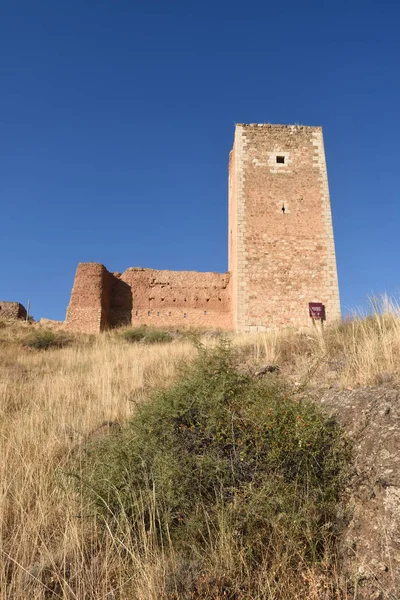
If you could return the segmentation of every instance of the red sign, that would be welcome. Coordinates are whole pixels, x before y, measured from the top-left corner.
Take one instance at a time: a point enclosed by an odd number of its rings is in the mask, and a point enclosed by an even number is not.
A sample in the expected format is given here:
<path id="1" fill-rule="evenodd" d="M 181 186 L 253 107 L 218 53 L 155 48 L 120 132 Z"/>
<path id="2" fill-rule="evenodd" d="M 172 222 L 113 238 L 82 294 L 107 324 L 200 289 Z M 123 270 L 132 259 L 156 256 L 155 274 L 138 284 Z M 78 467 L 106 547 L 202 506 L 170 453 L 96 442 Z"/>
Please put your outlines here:
<path id="1" fill-rule="evenodd" d="M 312 319 L 316 319 L 325 320 L 326 318 L 325 311 L 325 307 L 322 303 L 310 302 L 309 305 L 309 314 Z"/>

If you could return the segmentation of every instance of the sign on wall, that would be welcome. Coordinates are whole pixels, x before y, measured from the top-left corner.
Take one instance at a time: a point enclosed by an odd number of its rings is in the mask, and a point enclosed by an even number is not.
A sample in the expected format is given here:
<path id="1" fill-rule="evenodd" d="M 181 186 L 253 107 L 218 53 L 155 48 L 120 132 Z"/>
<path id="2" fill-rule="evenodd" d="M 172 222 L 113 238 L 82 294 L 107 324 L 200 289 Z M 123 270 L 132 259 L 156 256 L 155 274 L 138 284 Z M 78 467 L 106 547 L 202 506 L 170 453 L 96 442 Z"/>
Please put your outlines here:
<path id="1" fill-rule="evenodd" d="M 309 314 L 312 319 L 326 320 L 325 310 L 325 306 L 322 303 L 310 302 L 309 305 Z"/>

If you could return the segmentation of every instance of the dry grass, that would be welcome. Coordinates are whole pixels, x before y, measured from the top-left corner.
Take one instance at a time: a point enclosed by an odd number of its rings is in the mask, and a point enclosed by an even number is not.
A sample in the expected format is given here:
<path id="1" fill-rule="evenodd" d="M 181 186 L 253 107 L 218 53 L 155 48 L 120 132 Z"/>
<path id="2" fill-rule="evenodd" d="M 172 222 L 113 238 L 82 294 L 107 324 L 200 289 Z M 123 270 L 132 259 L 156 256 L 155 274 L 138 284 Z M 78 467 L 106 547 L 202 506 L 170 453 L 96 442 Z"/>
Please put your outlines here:
<path id="1" fill-rule="evenodd" d="M 155 600 L 160 598 L 173 555 L 169 549 L 159 550 L 143 530 L 140 560 L 127 528 L 120 536 L 99 534 L 95 521 L 78 519 L 80 511 L 72 492 L 64 484 L 64 473 L 70 456 L 91 436 L 105 434 L 104 422 L 120 422 L 126 419 L 149 390 L 166 386 L 176 377 L 182 360 L 187 360 L 195 354 L 192 344 L 184 339 L 165 345 L 150 346 L 124 343 L 117 335 L 104 334 L 97 337 L 77 336 L 65 347 L 40 352 L 22 346 L 30 331 L 29 327 L 2 324 L 0 330 L 0 600 L 42 600 L 46 598 L 86 599 L 121 598 Z M 396 306 L 386 304 L 383 311 L 365 319 L 355 319 L 325 330 L 298 334 L 291 332 L 276 332 L 234 338 L 234 344 L 241 348 L 243 359 L 249 366 L 262 363 L 279 364 L 282 374 L 298 384 L 321 383 L 337 384 L 343 387 L 374 384 L 400 376 L 400 316 Z M 233 561 L 231 540 L 222 537 L 217 547 L 210 549 L 210 563 L 218 574 L 228 569 Z M 322 597 L 323 578 L 309 571 L 309 599 Z M 258 585 L 268 588 L 267 580 Z"/>
<path id="2" fill-rule="evenodd" d="M 92 565 L 86 566 L 82 541 L 92 538 L 96 544 L 96 531 L 87 532 L 88 524 L 83 525 L 76 517 L 78 511 L 73 499 L 61 485 L 61 476 L 71 452 L 91 435 L 101 435 L 103 422 L 122 421 L 132 414 L 135 404 L 148 389 L 166 386 L 172 380 L 183 357 L 187 358 L 194 351 L 188 342 L 159 347 L 124 345 L 113 336 L 101 335 L 94 341 L 83 338 L 78 345 L 44 352 L 30 351 L 8 341 L 25 339 L 26 329 L 1 329 L 0 364 L 0 528 L 0 598 L 45 598 L 46 588 L 34 578 L 42 579 L 41 569 L 57 565 L 57 571 L 65 569 L 65 581 L 69 577 L 66 570 L 82 574 L 82 589 L 77 585 L 73 594 L 63 583 L 59 596 L 72 598 L 105 597 L 104 590 L 96 588 L 102 585 L 117 558 L 102 547 Z"/>
<path id="3" fill-rule="evenodd" d="M 237 337 L 233 343 L 243 348 L 245 358 L 250 365 L 263 363 L 279 365 L 284 375 L 301 386 L 313 383 L 320 384 L 335 384 L 343 388 L 375 385 L 400 378 L 400 307 L 394 302 L 384 297 L 378 302 L 374 301 L 374 311 L 368 316 L 357 314 L 343 322 L 323 328 L 317 325 L 311 330 L 301 333 L 290 330 L 274 331 L 264 334 L 258 334 Z"/>

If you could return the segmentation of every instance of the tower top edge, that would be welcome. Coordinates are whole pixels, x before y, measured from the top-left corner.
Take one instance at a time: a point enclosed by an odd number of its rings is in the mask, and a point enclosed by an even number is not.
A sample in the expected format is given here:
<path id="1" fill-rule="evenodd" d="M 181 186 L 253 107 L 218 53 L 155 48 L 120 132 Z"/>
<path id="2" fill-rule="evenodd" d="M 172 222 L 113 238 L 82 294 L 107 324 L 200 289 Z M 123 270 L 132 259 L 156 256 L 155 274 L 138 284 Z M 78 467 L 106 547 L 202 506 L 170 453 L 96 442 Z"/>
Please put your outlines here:
<path id="1" fill-rule="evenodd" d="M 307 129 L 312 130 L 322 130 L 322 126 L 314 126 L 299 124 L 282 124 L 260 123 L 236 123 L 234 127 L 249 128 L 268 128 L 272 129 L 275 128 L 295 130 L 303 130 Z"/>

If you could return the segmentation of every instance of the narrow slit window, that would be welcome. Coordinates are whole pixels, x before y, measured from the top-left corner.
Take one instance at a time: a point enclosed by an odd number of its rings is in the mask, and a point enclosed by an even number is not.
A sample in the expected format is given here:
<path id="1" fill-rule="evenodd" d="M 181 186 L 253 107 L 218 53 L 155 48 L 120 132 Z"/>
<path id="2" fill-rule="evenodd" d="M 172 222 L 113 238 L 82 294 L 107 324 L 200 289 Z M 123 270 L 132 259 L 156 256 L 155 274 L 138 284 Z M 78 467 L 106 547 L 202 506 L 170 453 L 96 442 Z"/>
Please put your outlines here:
<path id="1" fill-rule="evenodd" d="M 282 205 L 282 209 L 281 209 L 283 214 L 285 214 L 286 210 L 284 202 Z"/>
<path id="2" fill-rule="evenodd" d="M 148 316 L 150 316 L 151 312 L 152 311 L 148 311 Z"/>
<path id="3" fill-rule="evenodd" d="M 280 155 L 279 155 L 277 156 L 276 157 L 276 163 L 281 164 L 285 164 L 285 157 Z"/>

